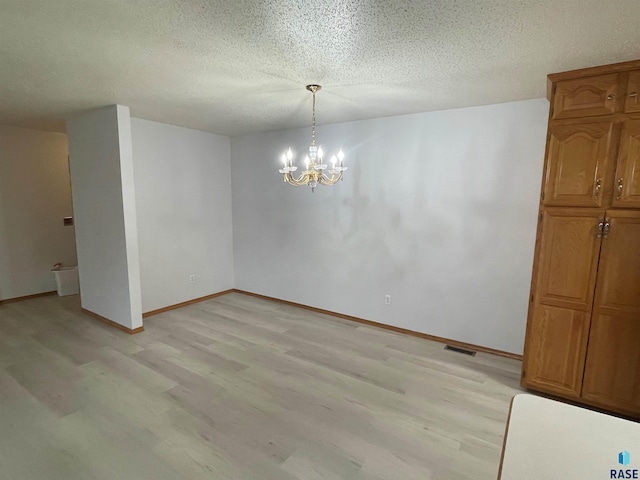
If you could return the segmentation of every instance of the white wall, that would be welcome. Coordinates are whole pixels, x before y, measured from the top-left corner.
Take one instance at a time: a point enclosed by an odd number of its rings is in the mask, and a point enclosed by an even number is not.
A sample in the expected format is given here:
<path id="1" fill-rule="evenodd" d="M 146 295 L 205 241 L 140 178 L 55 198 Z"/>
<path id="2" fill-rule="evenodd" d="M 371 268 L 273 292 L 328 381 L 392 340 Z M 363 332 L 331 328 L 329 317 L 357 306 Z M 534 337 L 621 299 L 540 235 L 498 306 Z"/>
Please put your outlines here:
<path id="1" fill-rule="evenodd" d="M 522 353 L 536 228 L 537 207 L 543 162 L 548 101 L 541 99 L 519 102 L 329 125 L 318 128 L 317 137 L 326 150 L 345 148 L 348 168 L 345 180 L 335 187 L 317 187 L 315 195 L 307 188 L 285 185 L 277 172 L 279 153 L 291 144 L 299 154 L 308 147 L 310 128 L 231 138 L 235 282 L 237 288 L 434 335 L 515 353 Z M 392 295 L 392 306 L 384 305 L 384 294 Z"/>
<path id="2" fill-rule="evenodd" d="M 136 224 L 136 213 L 129 108 L 118 105 L 108 107 L 93 111 L 67 121 L 74 211 L 76 222 L 76 234 L 82 307 L 131 329 L 142 327 L 142 317 Z"/>
<path id="3" fill-rule="evenodd" d="M 63 134 L 4 126 L 0 126 L 0 300 L 30 295 L 55 290 L 56 286 L 51 269 L 55 263 L 61 262 L 68 265 L 76 265 L 74 227 L 63 227 L 63 217 L 72 215 L 71 196 L 67 156 L 67 137 Z"/>
<path id="4" fill-rule="evenodd" d="M 233 252 L 231 206 L 230 142 L 229 137 L 133 118 L 132 125 L 136 193 L 143 311 L 150 311 L 233 288 Z M 191 284 L 189 276 L 195 275 L 195 281 Z"/>

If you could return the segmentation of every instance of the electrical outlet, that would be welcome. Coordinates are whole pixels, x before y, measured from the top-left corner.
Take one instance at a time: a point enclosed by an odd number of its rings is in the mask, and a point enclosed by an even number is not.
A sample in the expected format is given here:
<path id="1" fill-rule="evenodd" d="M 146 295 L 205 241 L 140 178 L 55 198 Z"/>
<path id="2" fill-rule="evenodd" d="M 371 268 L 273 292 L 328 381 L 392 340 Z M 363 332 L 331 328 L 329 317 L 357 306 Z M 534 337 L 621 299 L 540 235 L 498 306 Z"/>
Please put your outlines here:
<path id="1" fill-rule="evenodd" d="M 195 275 L 190 275 L 189 277 L 189 281 L 190 283 L 194 283 L 195 281 Z"/>
<path id="2" fill-rule="evenodd" d="M 386 296 L 385 294 L 385 305 L 391 305 L 391 295 L 387 294 Z"/>

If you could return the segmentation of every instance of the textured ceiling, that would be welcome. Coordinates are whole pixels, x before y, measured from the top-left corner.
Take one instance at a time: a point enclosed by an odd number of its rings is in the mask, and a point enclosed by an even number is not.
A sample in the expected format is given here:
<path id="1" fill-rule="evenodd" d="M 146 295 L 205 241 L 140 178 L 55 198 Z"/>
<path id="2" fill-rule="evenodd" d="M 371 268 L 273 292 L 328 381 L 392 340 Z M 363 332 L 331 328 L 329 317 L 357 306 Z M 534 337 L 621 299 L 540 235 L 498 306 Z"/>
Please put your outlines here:
<path id="1" fill-rule="evenodd" d="M 320 83 L 325 87 L 318 95 L 318 123 L 325 123 L 543 97 L 546 73 L 640 58 L 640 0 L 241 0 L 0 0 L 0 123 L 63 131 L 64 119 L 91 108 L 117 103 L 129 106 L 133 116 L 229 135 L 301 126 L 310 124 L 310 94 L 303 88 L 306 83 Z"/>

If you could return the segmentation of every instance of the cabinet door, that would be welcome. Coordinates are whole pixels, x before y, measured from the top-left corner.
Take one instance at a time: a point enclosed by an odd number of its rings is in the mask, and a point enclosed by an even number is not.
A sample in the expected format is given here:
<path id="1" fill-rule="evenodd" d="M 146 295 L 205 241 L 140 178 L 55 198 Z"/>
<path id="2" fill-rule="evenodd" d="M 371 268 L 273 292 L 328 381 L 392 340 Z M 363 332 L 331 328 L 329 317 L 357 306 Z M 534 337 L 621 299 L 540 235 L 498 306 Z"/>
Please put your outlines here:
<path id="1" fill-rule="evenodd" d="M 604 216 L 604 209 L 549 209 L 544 213 L 538 257 L 538 267 L 534 297 L 534 307 L 528 322 L 523 369 L 523 385 L 529 387 L 576 398 L 580 395 L 599 252 L 601 240 L 597 237 L 599 224 Z"/>
<path id="2" fill-rule="evenodd" d="M 613 206 L 622 207 L 640 208 L 640 120 L 629 120 L 624 123 L 621 136 L 620 149 L 614 187 L 613 202 Z"/>
<path id="3" fill-rule="evenodd" d="M 618 100 L 617 96 L 619 76 L 618 74 L 603 75 L 557 82 L 553 106 L 553 119 L 584 117 L 612 114 L 617 110 Z"/>
<path id="4" fill-rule="evenodd" d="M 609 210 L 607 214 L 609 226 L 608 238 L 603 238 L 592 321 L 587 356 L 582 397 L 601 405 L 636 414 L 640 413 L 640 211 L 619 211 Z"/>
<path id="5" fill-rule="evenodd" d="M 552 125 L 549 129 L 549 135 L 548 156 L 546 164 L 545 181 L 543 203 L 550 206 L 586 206 L 599 207 L 603 205 L 604 190 L 607 185 L 607 169 L 612 152 L 613 122 L 595 122 L 586 124 L 566 125 Z"/>
<path id="6" fill-rule="evenodd" d="M 629 75 L 627 90 L 627 95 L 625 101 L 625 112 L 640 112 L 640 71 L 632 71 Z"/>

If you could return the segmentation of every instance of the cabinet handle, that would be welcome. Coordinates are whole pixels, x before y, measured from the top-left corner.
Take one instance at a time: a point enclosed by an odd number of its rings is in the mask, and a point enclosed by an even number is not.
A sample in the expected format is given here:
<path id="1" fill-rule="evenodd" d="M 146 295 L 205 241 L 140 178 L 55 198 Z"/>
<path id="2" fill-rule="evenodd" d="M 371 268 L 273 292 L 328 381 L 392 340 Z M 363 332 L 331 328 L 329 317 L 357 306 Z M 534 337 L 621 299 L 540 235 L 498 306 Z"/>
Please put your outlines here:
<path id="1" fill-rule="evenodd" d="M 636 97 L 638 96 L 638 92 L 632 92 L 627 96 L 632 97 Z"/>
<path id="2" fill-rule="evenodd" d="M 597 198 L 599 197 L 601 191 L 601 187 L 602 183 L 601 179 L 597 179 L 595 184 L 594 193 L 594 197 Z"/>
<path id="3" fill-rule="evenodd" d="M 607 100 L 613 100 L 615 99 L 615 95 L 614 94 L 610 94 L 607 96 Z"/>
<path id="4" fill-rule="evenodd" d="M 609 232 L 610 228 L 610 225 L 608 221 L 605 221 L 603 228 L 602 238 L 607 239 L 608 237 Z"/>
<path id="5" fill-rule="evenodd" d="M 617 181 L 617 194 L 616 198 L 617 200 L 621 200 L 622 199 L 623 187 L 623 178 L 619 178 Z"/>
<path id="6" fill-rule="evenodd" d="M 596 237 L 599 239 L 602 238 L 603 229 L 604 225 L 604 220 L 602 221 L 600 221 L 597 228 L 597 233 Z"/>

